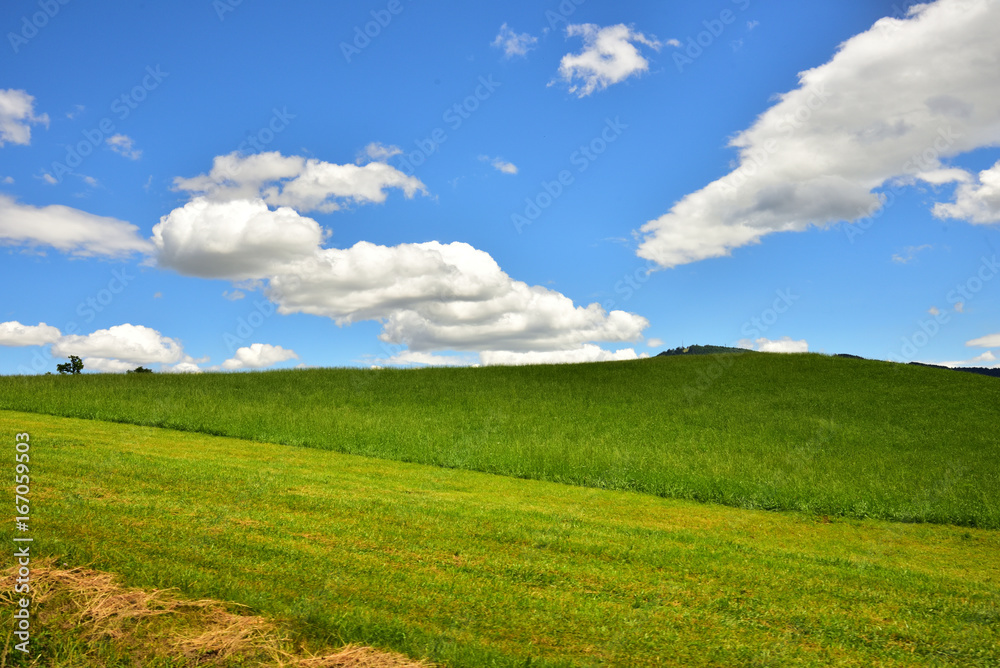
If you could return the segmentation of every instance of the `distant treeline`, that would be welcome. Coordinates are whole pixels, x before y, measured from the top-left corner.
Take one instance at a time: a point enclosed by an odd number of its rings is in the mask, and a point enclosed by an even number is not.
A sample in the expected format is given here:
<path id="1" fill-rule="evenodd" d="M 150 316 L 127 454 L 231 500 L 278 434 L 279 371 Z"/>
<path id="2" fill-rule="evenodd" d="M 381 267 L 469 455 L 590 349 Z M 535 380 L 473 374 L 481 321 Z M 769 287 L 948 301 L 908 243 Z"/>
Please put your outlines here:
<path id="1" fill-rule="evenodd" d="M 946 367 L 938 365 L 928 364 L 917 362 L 910 362 L 910 364 L 922 366 L 932 367 L 972 373 L 995 377 L 1000 377 L 1000 368 L 974 367 Z"/>
<path id="2" fill-rule="evenodd" d="M 655 356 L 695 355 L 757 352 L 749 349 L 709 345 L 693 345 L 686 347 L 678 347 L 666 350 Z M 949 367 L 918 362 L 909 362 L 914 365 L 960 371 L 995 377 L 1000 377 L 1000 368 L 974 367 Z M 857 355 L 840 353 L 833 356 L 836 357 L 863 360 L 868 359 Z"/>

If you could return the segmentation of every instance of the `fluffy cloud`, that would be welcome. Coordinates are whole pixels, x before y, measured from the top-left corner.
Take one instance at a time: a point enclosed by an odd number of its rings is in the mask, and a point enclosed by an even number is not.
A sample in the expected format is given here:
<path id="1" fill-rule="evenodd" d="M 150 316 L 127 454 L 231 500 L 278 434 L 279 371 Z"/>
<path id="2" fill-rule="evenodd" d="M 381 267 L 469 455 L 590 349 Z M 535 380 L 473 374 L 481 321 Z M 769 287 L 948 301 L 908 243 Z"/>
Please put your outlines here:
<path id="1" fill-rule="evenodd" d="M 160 363 L 162 371 L 200 371 L 196 363 L 208 360 L 195 360 L 185 354 L 180 343 L 173 339 L 162 336 L 157 330 L 127 323 L 96 331 L 87 335 L 62 335 L 57 328 L 41 323 L 35 326 L 23 325 L 16 321 L 0 323 L 0 346 L 40 346 L 52 343 L 51 354 L 56 357 L 80 356 L 86 370 L 108 373 L 120 373 L 145 364 Z"/>
<path id="2" fill-rule="evenodd" d="M 312 254 L 324 238 L 324 231 L 314 219 L 301 216 L 289 206 L 271 210 L 263 200 L 238 200 L 218 202 L 199 197 L 163 217 L 153 228 L 153 242 L 158 252 L 158 263 L 184 274 L 212 278 L 228 278 L 236 280 L 261 277 L 276 272 L 294 260 Z"/>
<path id="3" fill-rule="evenodd" d="M 593 24 L 577 24 L 567 26 L 567 37 L 582 36 L 585 48 L 579 53 L 564 55 L 560 62 L 559 75 L 569 86 L 569 90 L 582 98 L 597 90 L 602 90 L 648 69 L 648 62 L 640 53 L 634 43 L 644 44 L 658 51 L 661 42 L 648 38 L 623 24 L 615 25 L 602 28 Z"/>
<path id="4" fill-rule="evenodd" d="M 998 366 L 998 359 L 991 351 L 987 351 L 979 355 L 966 360 L 956 361 L 932 362 L 923 362 L 952 368 L 956 367 L 973 366 L 982 366 L 989 367 Z"/>
<path id="5" fill-rule="evenodd" d="M 190 275 L 238 280 L 258 278 L 266 282 L 265 292 L 283 314 L 304 313 L 331 318 L 340 325 L 367 320 L 383 322 L 382 341 L 407 345 L 410 351 L 465 350 L 551 351 L 573 349 L 592 341 L 636 341 L 649 323 L 645 318 L 621 311 L 605 312 L 598 304 L 576 307 L 570 299 L 557 292 L 511 279 L 488 254 L 463 243 L 442 244 L 437 242 L 383 246 L 362 241 L 347 249 L 321 248 L 319 228 L 308 227 L 297 237 L 287 231 L 290 224 L 306 224 L 290 215 L 285 221 L 267 213 L 263 202 L 255 206 L 259 228 L 252 238 L 275 240 L 258 246 L 247 241 L 245 212 L 231 219 L 235 203 L 213 204 L 198 200 L 204 206 L 219 207 L 219 216 L 199 216 L 197 225 L 185 225 L 172 231 L 183 209 L 173 211 L 154 231 L 161 262 Z M 296 237 L 295 243 L 279 244 Z"/>
<path id="6" fill-rule="evenodd" d="M 664 215 L 644 225 L 638 255 L 667 267 L 730 254 L 731 249 L 758 242 L 765 234 L 866 217 L 881 207 L 882 199 L 873 191 L 891 180 L 910 182 L 919 179 L 938 184 L 970 180 L 970 174 L 942 165 L 941 159 L 1000 142 L 1000 108 L 996 103 L 996 75 L 1000 51 L 994 28 L 1000 21 L 1000 4 L 987 0 L 942 0 L 913 6 L 907 19 L 883 18 L 867 31 L 845 41 L 830 62 L 799 74 L 800 87 L 786 94 L 729 144 L 739 150 L 739 166 L 732 173 L 681 199 Z M 977 185 L 959 189 L 956 205 L 935 210 L 941 215 L 969 217 L 986 223 L 996 212 L 992 171 Z"/>
<path id="7" fill-rule="evenodd" d="M 479 351 L 498 349 L 517 351 L 548 351 L 574 348 L 588 341 L 635 341 L 649 322 L 644 318 L 621 311 L 606 312 L 596 303 L 582 308 L 558 292 L 511 279 L 488 254 L 463 243 L 444 244 L 433 242 L 385 247 L 361 241 L 348 249 L 321 249 L 312 257 L 290 266 L 291 271 L 271 277 L 268 296 L 278 304 L 280 313 L 306 313 L 328 317 L 343 325 L 362 320 L 377 320 L 383 323 L 382 341 L 392 344 L 406 344 L 411 351 L 454 350 Z"/>
<path id="8" fill-rule="evenodd" d="M 134 160 L 138 160 L 141 156 L 141 151 L 135 149 L 133 140 L 129 137 L 123 134 L 116 134 L 107 138 L 106 142 L 113 151 L 127 158 Z"/>
<path id="9" fill-rule="evenodd" d="M 58 328 L 46 325 L 44 322 L 34 326 L 24 325 L 17 321 L 0 322 L 0 346 L 38 346 L 55 342 L 62 336 Z"/>
<path id="10" fill-rule="evenodd" d="M 149 252 L 153 246 L 137 234 L 138 229 L 135 225 L 113 218 L 94 215 L 74 208 L 58 205 L 39 207 L 17 203 L 13 198 L 0 194 L 0 243 L 34 246 L 50 246 L 67 253 L 82 256 L 102 255 L 107 256 L 121 256 L 136 252 Z"/>
<path id="11" fill-rule="evenodd" d="M 49 120 L 48 114 L 34 115 L 34 97 L 23 90 L 8 89 L 0 91 L 0 148 L 6 143 L 25 145 L 30 144 L 32 124 L 43 124 L 48 128 Z"/>
<path id="12" fill-rule="evenodd" d="M 414 365 L 433 366 L 475 366 L 475 359 L 466 355 L 458 356 L 437 355 L 432 353 L 410 351 L 406 350 L 389 358 L 374 360 L 380 365 L 389 365 L 410 366 Z"/>
<path id="13" fill-rule="evenodd" d="M 298 359 L 298 355 L 294 351 L 269 344 L 254 343 L 247 347 L 240 347 L 232 358 L 225 360 L 220 367 L 227 370 L 256 369 L 267 367 L 291 359 Z"/>
<path id="14" fill-rule="evenodd" d="M 307 162 L 273 153 L 243 159 L 235 155 L 218 157 L 209 175 L 175 181 L 178 187 L 200 195 L 162 218 L 152 231 L 160 265 L 193 276 L 244 281 L 235 287 L 251 290 L 261 288 L 282 314 L 303 313 L 331 318 L 340 326 L 370 319 L 382 323 L 382 342 L 406 348 L 387 363 L 437 363 L 434 351 L 550 353 L 585 350 L 592 356 L 620 354 L 599 352 L 594 342 L 638 341 L 649 322 L 643 317 L 621 311 L 605 312 L 600 305 L 578 306 L 559 292 L 513 280 L 484 252 L 466 244 L 430 242 L 386 247 L 362 241 L 347 249 L 321 247 L 326 234 L 316 221 L 299 215 L 293 208 L 314 208 L 322 198 L 292 196 L 294 183 L 310 168 Z M 278 201 L 295 200 L 295 205 L 272 210 Z M 374 201 L 378 188 L 365 195 L 356 196 Z M 285 180 L 279 191 L 265 184 Z M 208 192 L 214 183 L 220 189 Z"/>
<path id="15" fill-rule="evenodd" d="M 956 189 L 954 203 L 937 203 L 933 209 L 934 215 L 940 218 L 952 218 L 965 220 L 979 224 L 1000 223 L 1000 160 L 990 168 L 979 172 L 977 179 L 961 183 Z"/>
<path id="16" fill-rule="evenodd" d="M 565 350 L 542 352 L 485 351 L 479 354 L 484 365 L 515 365 L 577 363 L 626 360 L 639 359 L 633 348 L 628 348 L 611 352 L 592 344 L 587 344 L 577 348 Z"/>
<path id="17" fill-rule="evenodd" d="M 88 357 L 82 359 L 85 370 L 103 373 L 123 373 L 134 369 L 140 365 L 117 359 L 112 359 Z"/>
<path id="18" fill-rule="evenodd" d="M 175 188 L 217 202 L 263 199 L 270 206 L 290 206 L 301 212 L 315 211 L 328 212 L 336 211 L 348 203 L 361 204 L 385 202 L 388 189 L 400 189 L 408 199 L 419 192 L 426 193 L 425 185 L 415 177 L 406 175 L 384 162 L 373 162 L 363 165 L 349 164 L 341 165 L 295 156 L 286 157 L 277 152 L 260 153 L 247 156 L 234 152 L 224 156 L 217 156 L 209 173 L 190 178 L 175 178 Z M 390 149 L 368 145 L 377 154 Z"/>
<path id="19" fill-rule="evenodd" d="M 505 161 L 499 157 L 492 158 L 483 154 L 479 159 L 485 162 L 489 162 L 494 168 L 503 173 L 513 175 L 518 174 L 518 167 L 512 163 Z"/>
<path id="20" fill-rule="evenodd" d="M 792 340 L 789 336 L 785 336 L 780 339 L 773 340 L 762 337 L 755 340 L 747 339 L 742 339 L 737 343 L 738 347 L 763 352 L 792 353 L 803 353 L 808 352 L 808 345 L 806 340 Z"/>
<path id="21" fill-rule="evenodd" d="M 177 364 L 169 366 L 161 366 L 161 371 L 167 373 L 201 373 L 202 370 L 195 361 L 189 362 L 181 362 Z"/>
<path id="22" fill-rule="evenodd" d="M 393 145 L 386 146 L 377 142 L 373 142 L 368 144 L 365 148 L 359 155 L 357 161 L 359 163 L 371 161 L 378 161 L 383 162 L 389 158 L 404 153 L 400 147 Z"/>
<path id="23" fill-rule="evenodd" d="M 503 49 L 506 58 L 512 58 L 516 56 L 523 56 L 534 47 L 538 40 L 534 37 L 527 33 L 516 33 L 505 23 L 503 23 L 498 34 L 492 43 L 492 46 Z"/>
<path id="24" fill-rule="evenodd" d="M 111 372 L 119 372 L 136 366 L 154 363 L 171 364 L 182 362 L 193 362 L 184 352 L 180 343 L 173 339 L 163 336 L 156 330 L 143 326 L 126 323 L 99 330 L 87 335 L 67 335 L 52 344 L 52 356 L 61 357 L 77 356 L 82 357 L 86 368 Z"/>
<path id="25" fill-rule="evenodd" d="M 1000 347 L 1000 333 L 996 333 L 977 338 L 966 342 L 966 346 L 987 348 Z"/>

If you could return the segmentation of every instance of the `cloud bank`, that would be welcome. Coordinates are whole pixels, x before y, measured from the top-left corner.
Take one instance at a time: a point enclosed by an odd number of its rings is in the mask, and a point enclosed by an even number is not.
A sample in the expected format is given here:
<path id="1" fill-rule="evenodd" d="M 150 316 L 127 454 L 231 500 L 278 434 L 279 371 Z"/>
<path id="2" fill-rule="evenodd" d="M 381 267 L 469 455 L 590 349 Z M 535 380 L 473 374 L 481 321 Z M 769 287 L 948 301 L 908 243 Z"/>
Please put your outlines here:
<path id="1" fill-rule="evenodd" d="M 254 343 L 247 347 L 240 347 L 232 358 L 226 360 L 222 363 L 221 368 L 227 370 L 254 369 L 264 368 L 291 359 L 298 359 L 298 355 L 292 350 L 269 344 Z"/>
<path id="2" fill-rule="evenodd" d="M 643 225 L 638 255 L 666 268 L 728 254 L 735 248 L 756 243 L 767 234 L 854 220 L 873 214 L 883 203 L 876 189 L 892 181 L 913 182 L 920 179 L 933 184 L 959 183 L 955 202 L 936 205 L 934 214 L 982 223 L 998 222 L 998 166 L 983 172 L 977 178 L 961 169 L 949 168 L 941 160 L 978 148 L 1000 144 L 1000 105 L 996 105 L 1000 47 L 995 28 L 1000 22 L 1000 4 L 989 0 L 941 0 L 913 6 L 907 19 L 882 18 L 869 30 L 845 41 L 830 62 L 799 74 L 800 87 L 783 95 L 748 128 L 729 141 L 740 152 L 736 170 L 681 199 L 664 215 Z"/>
<path id="3" fill-rule="evenodd" d="M 216 157 L 209 173 L 190 178 L 175 178 L 175 189 L 216 202 L 263 199 L 270 206 L 289 206 L 301 212 L 319 211 L 327 214 L 351 204 L 380 203 L 386 201 L 388 189 L 400 189 L 408 199 L 419 193 L 427 193 L 424 184 L 415 177 L 406 175 L 384 162 L 373 161 L 364 165 L 350 164 L 341 165 L 295 156 L 286 157 L 277 152 L 260 153 L 247 156 L 235 152 Z M 392 155 L 392 149 L 371 143 L 366 149 L 367 155 Z"/>
<path id="4" fill-rule="evenodd" d="M 423 242 L 385 246 L 362 241 L 348 248 L 324 248 L 327 233 L 317 221 L 300 215 L 300 211 L 323 209 L 332 191 L 329 181 L 307 192 L 292 186 L 310 169 L 309 162 L 273 154 L 243 158 L 234 155 L 218 157 L 210 174 L 176 181 L 177 187 L 194 194 L 193 200 L 163 216 L 152 232 L 159 265 L 191 276 L 257 282 L 282 314 L 303 313 L 329 318 L 341 326 L 367 320 L 382 323 L 381 342 L 391 349 L 390 359 L 417 361 L 413 355 L 447 351 L 478 352 L 482 360 L 516 359 L 510 355 L 535 355 L 520 359 L 625 358 L 636 356 L 630 348 L 607 354 L 594 343 L 638 341 L 649 322 L 643 317 L 621 311 L 607 312 L 597 303 L 579 307 L 562 293 L 514 280 L 503 271 L 489 254 L 464 243 Z M 366 177 L 337 185 L 336 198 L 362 203 L 381 201 L 388 179 L 373 185 Z M 414 194 L 424 186 L 414 179 L 398 186 Z"/>
<path id="5" fill-rule="evenodd" d="M 139 236 L 137 227 L 127 222 L 108 217 L 97 216 L 77 209 L 61 205 L 38 207 L 19 203 L 9 196 L 0 194 L 0 244 L 34 247 L 47 246 L 72 255 L 118 257 L 138 252 L 143 253 L 152 251 L 154 245 Z"/>

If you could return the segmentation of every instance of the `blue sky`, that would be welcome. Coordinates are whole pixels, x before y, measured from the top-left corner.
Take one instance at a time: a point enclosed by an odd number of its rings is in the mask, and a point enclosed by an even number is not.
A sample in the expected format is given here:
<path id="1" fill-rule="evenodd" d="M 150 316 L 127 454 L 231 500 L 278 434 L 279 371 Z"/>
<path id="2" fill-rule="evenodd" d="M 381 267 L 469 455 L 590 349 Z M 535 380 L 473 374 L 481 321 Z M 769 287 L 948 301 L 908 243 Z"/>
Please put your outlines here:
<path id="1" fill-rule="evenodd" d="M 993 366 L 1000 349 L 996 256 L 1000 243 L 1000 49 L 991 28 L 1000 20 L 1000 5 L 985 1 L 939 0 L 928 5 L 872 1 L 667 3 L 615 2 L 416 3 L 409 0 L 345 3 L 196 2 L 104 4 L 39 0 L 5 3 L 0 11 L 0 273 L 6 289 L 0 302 L 0 374 L 46 372 L 70 353 L 84 357 L 88 370 L 121 371 L 141 365 L 168 372 L 310 366 L 516 363 L 628 359 L 684 344 L 737 345 L 775 352 L 846 352 L 879 359 Z"/>

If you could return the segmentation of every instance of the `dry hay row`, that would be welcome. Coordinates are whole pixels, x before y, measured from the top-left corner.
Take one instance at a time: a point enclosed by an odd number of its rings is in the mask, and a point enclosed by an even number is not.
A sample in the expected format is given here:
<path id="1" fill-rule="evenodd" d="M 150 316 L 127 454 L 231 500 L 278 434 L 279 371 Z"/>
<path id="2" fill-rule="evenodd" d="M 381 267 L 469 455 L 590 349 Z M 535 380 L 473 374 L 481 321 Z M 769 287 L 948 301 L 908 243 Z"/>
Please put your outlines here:
<path id="1" fill-rule="evenodd" d="M 170 590 L 128 589 L 120 586 L 114 574 L 83 568 L 58 568 L 54 559 L 33 561 L 31 572 L 33 613 L 41 626 L 57 620 L 62 629 L 79 628 L 87 639 L 110 639 L 129 649 L 139 658 L 155 655 L 188 660 L 192 666 L 223 665 L 241 658 L 270 657 L 258 665 L 279 668 L 431 668 L 431 664 L 365 646 L 347 645 L 335 653 L 302 657 L 286 651 L 288 639 L 273 622 L 258 616 L 234 614 L 216 600 L 181 600 Z M 12 608 L 20 594 L 14 594 L 16 566 L 0 572 L 0 606 Z M 163 627 L 149 632 L 149 622 L 170 615 Z M 139 640 L 144 622 L 147 633 Z"/>

